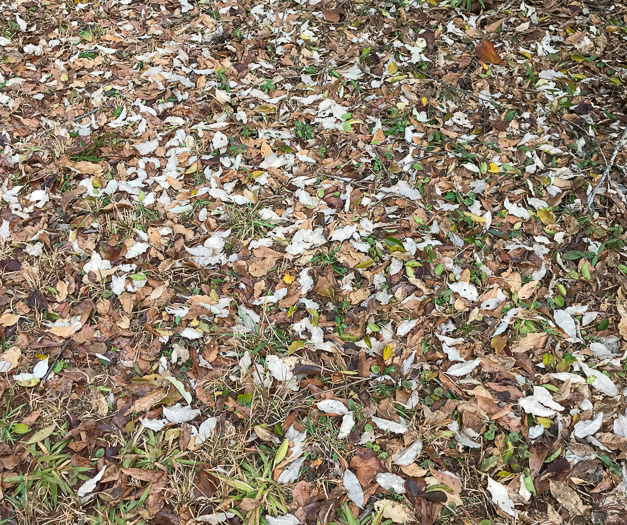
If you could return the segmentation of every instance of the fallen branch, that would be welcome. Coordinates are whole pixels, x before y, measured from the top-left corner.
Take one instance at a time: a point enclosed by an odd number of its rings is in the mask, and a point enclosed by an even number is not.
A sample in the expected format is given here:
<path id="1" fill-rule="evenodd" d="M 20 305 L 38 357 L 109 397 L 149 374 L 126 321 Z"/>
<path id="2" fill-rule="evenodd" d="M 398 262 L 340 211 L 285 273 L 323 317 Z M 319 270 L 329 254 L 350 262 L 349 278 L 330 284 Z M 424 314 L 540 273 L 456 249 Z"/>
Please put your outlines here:
<path id="1" fill-rule="evenodd" d="M 617 155 L 622 146 L 623 142 L 627 139 L 627 125 L 623 131 L 622 135 L 617 144 L 614 150 L 609 162 L 606 166 L 605 170 L 598 184 L 593 188 L 588 197 L 587 210 L 590 210 L 594 202 L 594 198 L 596 194 L 604 183 L 608 176 L 610 171 L 614 164 Z"/>

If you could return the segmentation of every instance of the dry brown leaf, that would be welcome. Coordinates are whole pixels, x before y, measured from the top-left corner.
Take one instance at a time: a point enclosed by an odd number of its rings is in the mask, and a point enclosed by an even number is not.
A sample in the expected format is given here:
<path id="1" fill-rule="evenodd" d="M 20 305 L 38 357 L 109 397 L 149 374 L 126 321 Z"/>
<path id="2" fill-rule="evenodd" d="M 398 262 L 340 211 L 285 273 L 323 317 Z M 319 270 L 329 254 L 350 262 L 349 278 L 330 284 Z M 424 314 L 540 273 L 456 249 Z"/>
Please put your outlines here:
<path id="1" fill-rule="evenodd" d="M 627 317 L 622 317 L 618 325 L 619 331 L 623 339 L 627 340 Z"/>
<path id="2" fill-rule="evenodd" d="M 550 489 L 551 493 L 557 500 L 571 515 L 571 517 L 579 516 L 583 514 L 585 509 L 582 500 L 575 490 L 571 488 L 565 483 L 551 480 L 550 483 Z"/>
<path id="3" fill-rule="evenodd" d="M 543 332 L 537 333 L 531 333 L 527 334 L 513 345 L 512 352 L 519 353 L 541 348 L 545 343 L 549 335 Z"/>
<path id="4" fill-rule="evenodd" d="M 497 53 L 494 48 L 494 44 L 488 41 L 484 41 L 479 44 L 475 47 L 475 52 L 479 59 L 485 63 L 492 64 L 501 64 L 504 62 Z"/>
<path id="5" fill-rule="evenodd" d="M 321 10 L 326 21 L 332 23 L 337 23 L 340 21 L 342 13 L 338 10 L 334 9 L 326 9 L 322 8 Z"/>
<path id="6" fill-rule="evenodd" d="M 19 315 L 8 312 L 7 312 L 0 316 L 0 323 L 3 327 L 7 327 L 15 325 L 19 320 L 20 316 Z"/>
<path id="7" fill-rule="evenodd" d="M 520 300 L 525 300 L 533 296 L 537 290 L 537 286 L 539 282 L 538 280 L 534 280 L 522 286 L 518 292 L 518 296 Z"/>
<path id="8" fill-rule="evenodd" d="M 6 373 L 11 371 L 17 367 L 22 354 L 21 355 L 21 350 L 18 346 L 13 346 L 4 352 L 0 357 L 0 373 Z"/>

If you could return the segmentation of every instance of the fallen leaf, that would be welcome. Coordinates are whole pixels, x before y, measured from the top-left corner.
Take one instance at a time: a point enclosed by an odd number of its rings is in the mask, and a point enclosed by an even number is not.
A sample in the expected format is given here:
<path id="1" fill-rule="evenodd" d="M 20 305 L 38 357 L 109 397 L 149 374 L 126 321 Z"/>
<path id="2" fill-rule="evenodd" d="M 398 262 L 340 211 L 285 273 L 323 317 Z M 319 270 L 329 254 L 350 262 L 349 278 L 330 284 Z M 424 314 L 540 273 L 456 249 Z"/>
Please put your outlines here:
<path id="1" fill-rule="evenodd" d="M 495 50 L 493 43 L 488 41 L 483 41 L 475 47 L 475 52 L 481 61 L 490 64 L 502 64 L 503 60 L 499 56 Z"/>

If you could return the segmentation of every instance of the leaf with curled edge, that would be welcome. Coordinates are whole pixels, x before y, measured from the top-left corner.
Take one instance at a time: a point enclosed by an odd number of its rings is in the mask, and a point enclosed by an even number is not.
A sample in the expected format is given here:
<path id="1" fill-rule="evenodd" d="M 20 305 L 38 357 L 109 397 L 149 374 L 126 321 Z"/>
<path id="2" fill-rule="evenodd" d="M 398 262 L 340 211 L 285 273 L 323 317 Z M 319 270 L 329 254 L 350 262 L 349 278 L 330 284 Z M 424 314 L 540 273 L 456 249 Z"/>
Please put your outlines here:
<path id="1" fill-rule="evenodd" d="M 503 61 L 496 51 L 495 52 L 494 44 L 486 40 L 477 45 L 475 49 L 475 53 L 482 62 L 490 64 L 503 64 Z"/>

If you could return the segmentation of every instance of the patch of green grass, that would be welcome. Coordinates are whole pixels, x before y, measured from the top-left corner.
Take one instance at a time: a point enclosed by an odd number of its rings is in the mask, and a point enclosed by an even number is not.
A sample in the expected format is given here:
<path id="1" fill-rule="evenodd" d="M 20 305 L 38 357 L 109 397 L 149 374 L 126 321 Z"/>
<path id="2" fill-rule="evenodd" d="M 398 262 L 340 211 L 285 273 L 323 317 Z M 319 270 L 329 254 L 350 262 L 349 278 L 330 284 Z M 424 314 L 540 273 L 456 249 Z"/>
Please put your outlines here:
<path id="1" fill-rule="evenodd" d="M 260 446 L 253 454 L 242 460 L 239 466 L 237 475 L 231 475 L 227 476 L 215 474 L 227 488 L 227 493 L 232 506 L 229 510 L 238 516 L 245 525 L 259 524 L 264 514 L 275 516 L 287 514 L 286 492 L 285 488 L 273 480 L 272 475 L 275 467 L 284 458 L 287 447 L 281 447 L 276 451 L 265 446 Z M 242 509 L 242 504 L 245 499 L 257 502 L 261 505 L 251 510 Z"/>
<path id="2" fill-rule="evenodd" d="M 342 276 L 346 275 L 348 269 L 342 266 L 334 255 L 340 250 L 341 245 L 339 245 L 331 250 L 325 251 L 323 250 L 318 254 L 311 259 L 311 265 L 318 265 L 322 267 L 331 266 L 334 272 Z"/>
<path id="3" fill-rule="evenodd" d="M 90 478 L 86 473 L 92 467 L 78 467 L 73 464 L 69 453 L 63 451 L 69 441 L 61 441 L 54 443 L 51 439 L 54 435 L 38 443 L 26 447 L 31 459 L 31 466 L 26 473 L 11 474 L 4 477 L 3 482 L 13 484 L 11 488 L 5 490 L 5 497 L 17 513 L 27 515 L 31 513 L 35 504 L 46 507 L 55 508 L 63 497 L 71 498 L 75 496 L 74 487 Z"/>
<path id="4" fill-rule="evenodd" d="M 15 428 L 21 418 L 20 415 L 22 408 L 27 405 L 24 403 L 17 406 L 13 406 L 14 399 L 12 390 L 9 390 L 4 396 L 5 402 L 6 404 L 2 412 L 0 422 L 0 443 L 6 443 L 14 444 L 20 435 L 15 433 Z"/>
<path id="5" fill-rule="evenodd" d="M 251 239 L 258 235 L 263 235 L 276 226 L 276 221 L 261 218 L 260 212 L 264 208 L 258 203 L 254 204 L 238 205 L 234 204 L 227 207 L 225 214 L 229 227 L 238 238 L 243 239 Z"/>

